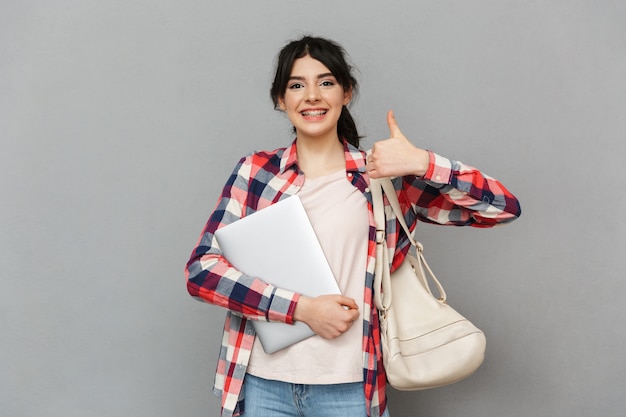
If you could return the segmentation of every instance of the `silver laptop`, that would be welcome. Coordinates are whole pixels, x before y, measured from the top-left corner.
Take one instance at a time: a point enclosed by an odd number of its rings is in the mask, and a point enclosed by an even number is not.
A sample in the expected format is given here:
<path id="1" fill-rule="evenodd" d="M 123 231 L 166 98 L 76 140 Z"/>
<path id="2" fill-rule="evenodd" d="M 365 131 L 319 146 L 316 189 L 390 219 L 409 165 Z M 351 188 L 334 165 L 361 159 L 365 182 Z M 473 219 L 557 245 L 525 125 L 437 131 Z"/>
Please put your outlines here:
<path id="1" fill-rule="evenodd" d="M 338 285 L 298 195 L 287 198 L 221 228 L 215 232 L 215 236 L 226 259 L 235 267 L 247 275 L 259 278 L 276 286 L 312 297 L 328 294 L 340 294 Z M 297 322 L 292 325 L 281 323 L 257 321 L 252 322 L 265 353 L 270 354 L 314 335 L 313 331 L 303 322 Z"/>

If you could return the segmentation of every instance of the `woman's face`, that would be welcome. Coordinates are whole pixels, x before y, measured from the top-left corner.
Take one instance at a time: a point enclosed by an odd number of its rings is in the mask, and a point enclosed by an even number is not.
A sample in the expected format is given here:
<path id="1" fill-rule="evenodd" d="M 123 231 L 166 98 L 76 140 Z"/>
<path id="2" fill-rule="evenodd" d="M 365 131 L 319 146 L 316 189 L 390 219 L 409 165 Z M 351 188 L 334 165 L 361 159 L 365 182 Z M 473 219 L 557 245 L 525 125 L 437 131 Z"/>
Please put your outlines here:
<path id="1" fill-rule="evenodd" d="M 337 125 L 343 106 L 348 104 L 351 98 L 351 91 L 346 92 L 326 66 L 319 61 L 307 55 L 294 61 L 290 77 L 287 84 L 284 96 L 279 101 L 280 108 L 286 112 L 295 129 L 299 140 L 318 139 L 332 139 L 337 140 Z"/>

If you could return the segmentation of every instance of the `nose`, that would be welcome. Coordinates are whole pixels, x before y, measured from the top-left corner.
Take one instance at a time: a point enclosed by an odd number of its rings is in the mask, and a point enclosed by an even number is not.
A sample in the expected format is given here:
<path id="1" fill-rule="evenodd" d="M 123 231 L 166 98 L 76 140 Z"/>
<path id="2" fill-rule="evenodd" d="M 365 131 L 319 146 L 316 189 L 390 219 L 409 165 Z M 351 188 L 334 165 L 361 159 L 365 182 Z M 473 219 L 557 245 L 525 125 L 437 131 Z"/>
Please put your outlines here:
<path id="1" fill-rule="evenodd" d="M 309 102 L 316 102 L 320 100 L 320 94 L 319 87 L 316 85 L 312 85 L 307 88 L 306 95 L 306 100 Z"/>

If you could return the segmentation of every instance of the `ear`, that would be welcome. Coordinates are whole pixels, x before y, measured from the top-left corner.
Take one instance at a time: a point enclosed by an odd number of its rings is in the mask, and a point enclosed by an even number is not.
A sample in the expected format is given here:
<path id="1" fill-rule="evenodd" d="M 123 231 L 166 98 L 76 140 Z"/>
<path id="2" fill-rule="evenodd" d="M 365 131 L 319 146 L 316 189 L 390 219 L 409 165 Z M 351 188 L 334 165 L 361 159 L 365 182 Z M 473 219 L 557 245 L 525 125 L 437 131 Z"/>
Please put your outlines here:
<path id="1" fill-rule="evenodd" d="M 284 99 L 281 97 L 279 98 L 278 99 L 278 104 L 279 108 L 283 111 L 286 111 L 286 108 L 284 103 Z"/>
<path id="2" fill-rule="evenodd" d="M 344 92 L 344 99 L 343 104 L 344 106 L 348 105 L 352 98 L 352 88 L 350 88 L 350 89 Z"/>

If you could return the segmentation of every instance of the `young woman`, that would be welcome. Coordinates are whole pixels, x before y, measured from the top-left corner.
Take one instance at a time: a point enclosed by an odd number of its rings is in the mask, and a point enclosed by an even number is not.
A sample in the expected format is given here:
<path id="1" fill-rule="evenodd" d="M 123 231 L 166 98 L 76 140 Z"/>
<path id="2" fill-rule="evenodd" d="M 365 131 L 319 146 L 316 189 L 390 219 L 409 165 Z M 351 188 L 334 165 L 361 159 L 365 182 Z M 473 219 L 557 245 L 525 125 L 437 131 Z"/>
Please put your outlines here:
<path id="1" fill-rule="evenodd" d="M 391 111 L 386 115 L 391 137 L 375 143 L 369 157 L 359 148 L 359 134 L 347 107 L 357 92 L 357 84 L 342 48 L 331 40 L 307 36 L 286 45 L 279 54 L 271 95 L 275 107 L 285 112 L 294 127 L 295 139 L 290 146 L 272 151 L 252 153 L 240 160 L 223 190 L 216 207 L 208 221 L 186 267 L 189 293 L 196 298 L 228 309 L 214 388 L 222 403 L 222 416 L 271 417 L 275 416 L 376 417 L 388 415 L 385 393 L 385 375 L 382 363 L 377 313 L 373 304 L 373 277 L 375 261 L 375 232 L 368 178 L 393 177 L 407 224 L 413 229 L 418 221 L 447 225 L 487 227 L 512 221 L 521 214 L 518 200 L 496 180 L 471 167 L 415 146 L 403 135 Z M 311 298 L 272 285 L 236 270 L 223 256 L 213 235 L 216 229 L 297 193 L 301 199 L 343 294 Z M 251 319 L 291 323 L 302 321 L 314 330 L 317 335 L 268 356 L 256 341 Z M 394 251 L 393 267 L 400 265 L 411 244 L 399 226 L 387 231 L 388 247 Z"/>

